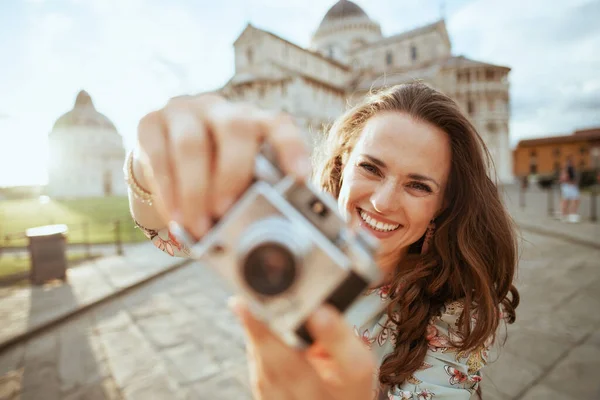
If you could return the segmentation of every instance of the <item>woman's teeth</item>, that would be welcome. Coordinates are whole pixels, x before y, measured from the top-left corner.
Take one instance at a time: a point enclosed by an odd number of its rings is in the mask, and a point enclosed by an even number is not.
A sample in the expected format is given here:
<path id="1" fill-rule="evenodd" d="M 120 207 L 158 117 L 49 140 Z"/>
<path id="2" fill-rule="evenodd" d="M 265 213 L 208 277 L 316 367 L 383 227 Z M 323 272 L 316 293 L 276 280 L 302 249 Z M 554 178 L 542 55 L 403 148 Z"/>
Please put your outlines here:
<path id="1" fill-rule="evenodd" d="M 362 220 L 366 223 L 373 229 L 384 232 L 387 232 L 395 230 L 399 228 L 400 224 L 396 224 L 394 225 L 381 222 L 374 219 L 370 217 L 367 213 L 362 210 L 358 210 Z"/>

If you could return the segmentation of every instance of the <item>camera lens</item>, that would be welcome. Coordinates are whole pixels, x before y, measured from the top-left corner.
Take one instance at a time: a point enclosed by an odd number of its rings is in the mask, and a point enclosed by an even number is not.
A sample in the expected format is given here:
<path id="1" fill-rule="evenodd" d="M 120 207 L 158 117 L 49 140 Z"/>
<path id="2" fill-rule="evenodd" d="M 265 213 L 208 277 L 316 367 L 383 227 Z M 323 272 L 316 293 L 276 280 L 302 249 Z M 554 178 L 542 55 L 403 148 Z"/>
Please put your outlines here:
<path id="1" fill-rule="evenodd" d="M 297 272 L 297 267 L 295 258 L 292 252 L 286 247 L 278 243 L 271 242 L 262 244 L 252 249 L 248 254 L 243 264 L 243 272 L 246 283 L 257 293 L 266 296 L 275 296 L 283 293 L 291 287 L 295 280 Z"/>

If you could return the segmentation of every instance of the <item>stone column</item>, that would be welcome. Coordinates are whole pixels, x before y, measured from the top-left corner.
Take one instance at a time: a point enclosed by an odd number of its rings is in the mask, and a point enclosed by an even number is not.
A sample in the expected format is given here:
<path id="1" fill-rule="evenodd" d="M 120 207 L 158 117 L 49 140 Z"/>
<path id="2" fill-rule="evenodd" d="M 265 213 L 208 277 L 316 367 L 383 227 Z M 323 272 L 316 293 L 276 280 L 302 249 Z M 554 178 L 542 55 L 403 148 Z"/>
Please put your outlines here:
<path id="1" fill-rule="evenodd" d="M 513 172 L 513 168 L 512 153 L 510 148 L 509 137 L 509 131 L 502 128 L 498 133 L 498 141 L 499 165 L 499 178 L 500 182 L 505 184 L 512 183 L 514 179 Z"/>

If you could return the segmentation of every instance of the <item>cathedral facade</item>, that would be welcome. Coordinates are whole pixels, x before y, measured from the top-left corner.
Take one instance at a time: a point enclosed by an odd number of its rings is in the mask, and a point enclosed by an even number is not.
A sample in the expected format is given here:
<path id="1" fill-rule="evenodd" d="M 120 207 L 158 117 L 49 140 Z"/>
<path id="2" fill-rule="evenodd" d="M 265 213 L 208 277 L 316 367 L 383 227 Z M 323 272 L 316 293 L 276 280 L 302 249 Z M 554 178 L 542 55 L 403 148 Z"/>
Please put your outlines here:
<path id="1" fill-rule="evenodd" d="M 125 156 L 125 151 L 122 137 L 108 118 L 96 110 L 91 98 L 87 92 L 79 91 L 73 109 L 57 119 L 49 136 L 49 161 L 48 184 L 45 191 L 49 196 L 57 198 L 71 198 L 113 196 L 125 196 L 127 192 L 127 187 L 123 177 L 123 167 Z"/>
<path id="2" fill-rule="evenodd" d="M 494 161 L 496 176 L 500 182 L 508 183 L 513 180 L 511 151 L 509 144 L 509 76 L 510 68 L 470 59 L 461 55 L 453 55 L 451 43 L 444 20 L 392 36 L 384 37 L 379 24 L 370 18 L 361 7 L 348 0 L 340 0 L 329 9 L 312 37 L 309 48 L 304 48 L 272 33 L 248 24 L 233 44 L 235 55 L 235 74 L 218 92 L 232 100 L 250 102 L 262 108 L 287 112 L 295 116 L 304 128 L 309 142 L 314 142 L 314 135 L 320 135 L 323 128 L 371 91 L 401 83 L 421 80 L 453 98 L 469 117 L 486 143 Z"/>

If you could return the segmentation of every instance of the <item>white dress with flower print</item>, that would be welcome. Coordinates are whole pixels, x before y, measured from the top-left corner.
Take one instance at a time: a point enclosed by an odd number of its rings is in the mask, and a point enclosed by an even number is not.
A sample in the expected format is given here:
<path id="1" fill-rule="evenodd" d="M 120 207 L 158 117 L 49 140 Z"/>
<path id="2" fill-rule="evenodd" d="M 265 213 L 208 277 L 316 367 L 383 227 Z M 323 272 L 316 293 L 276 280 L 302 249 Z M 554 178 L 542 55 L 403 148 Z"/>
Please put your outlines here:
<path id="1" fill-rule="evenodd" d="M 416 400 L 461 399 L 470 399 L 475 393 L 481 380 L 481 370 L 488 361 L 492 350 L 492 344 L 488 343 L 477 350 L 466 353 L 453 348 L 451 342 L 457 343 L 459 339 L 457 323 L 463 309 L 462 303 L 457 301 L 445 305 L 441 311 L 441 315 L 432 319 L 426 333 L 429 347 L 421 368 L 399 387 L 389 389 L 386 396 L 380 394 L 374 398 L 391 400 L 410 399 Z M 354 328 L 355 332 L 372 351 L 376 359 L 377 365 L 381 365 L 386 356 L 394 350 L 394 340 L 391 330 L 392 323 L 388 319 L 386 312 L 377 313 L 372 319 L 368 316 L 373 314 L 373 310 L 381 309 L 381 304 L 388 301 L 387 286 L 365 294 L 347 313 L 347 319 Z M 377 383 L 377 377 L 373 377 L 375 388 Z"/>
<path id="2" fill-rule="evenodd" d="M 440 316 L 432 319 L 427 329 L 427 337 L 429 348 L 421 368 L 399 387 L 391 388 L 386 395 L 374 390 L 374 399 L 403 400 L 407 399 L 418 400 L 449 400 L 470 399 L 475 392 L 481 379 L 480 371 L 489 359 L 491 346 L 483 346 L 479 349 L 468 353 L 460 352 L 451 345 L 451 341 L 458 342 L 457 323 L 463 308 L 461 302 L 453 302 L 444 307 Z M 353 327 L 355 332 L 372 351 L 376 359 L 377 365 L 381 365 L 385 357 L 394 350 L 394 341 L 387 315 L 383 310 L 388 294 L 384 287 L 364 294 L 348 311 L 346 318 Z M 157 231 L 148 229 L 136 223 L 157 248 L 175 257 L 189 257 L 189 251 L 172 236 L 167 229 Z M 375 375 L 373 387 L 377 387 L 377 380 Z"/>

